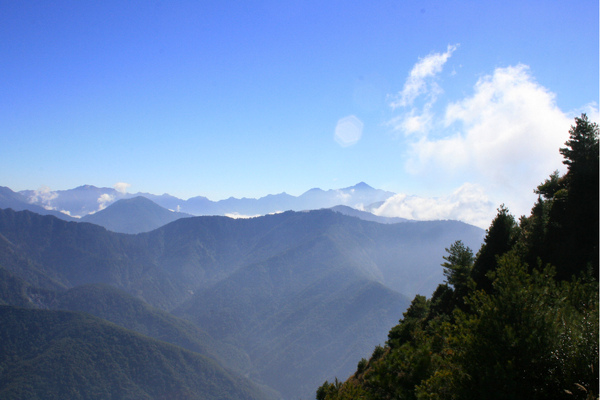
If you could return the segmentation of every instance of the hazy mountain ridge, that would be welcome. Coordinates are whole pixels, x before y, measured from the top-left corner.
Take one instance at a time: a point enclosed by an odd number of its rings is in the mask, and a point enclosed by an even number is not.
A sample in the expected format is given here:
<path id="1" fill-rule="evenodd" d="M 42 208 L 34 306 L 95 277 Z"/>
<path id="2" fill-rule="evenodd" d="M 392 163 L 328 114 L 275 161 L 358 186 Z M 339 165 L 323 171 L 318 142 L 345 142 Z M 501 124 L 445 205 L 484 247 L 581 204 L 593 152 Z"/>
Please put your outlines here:
<path id="1" fill-rule="evenodd" d="M 195 350 L 219 358 L 240 372 L 248 371 L 253 379 L 270 384 L 290 398 L 311 393 L 316 385 L 332 373 L 342 375 L 353 368 L 356 359 L 366 356 L 397 321 L 407 302 L 402 290 L 410 297 L 415 290 L 432 290 L 426 284 L 432 274 L 441 280 L 440 262 L 444 246 L 459 238 L 476 247 L 483 237 L 483 230 L 454 221 L 420 222 L 387 225 L 365 221 L 329 210 L 284 213 L 249 219 L 234 219 L 216 216 L 182 218 L 150 232 L 136 235 L 118 234 L 88 223 L 65 221 L 24 211 L 0 210 L 0 260 L 6 260 L 5 269 L 31 286 L 30 279 L 47 280 L 46 289 L 70 289 L 43 306 L 57 307 L 65 296 L 75 296 L 67 308 L 90 301 L 82 299 L 106 298 L 107 292 L 97 285 L 80 287 L 87 284 L 110 284 L 167 312 L 180 304 L 177 314 L 192 320 L 200 330 L 208 333 Z M 143 310 L 116 317 L 90 307 L 86 310 L 124 325 L 124 318 L 131 318 L 129 327 L 145 334 L 158 335 L 140 323 L 134 315 L 149 315 Z M 205 346 L 210 337 L 228 341 L 217 352 Z M 179 345 L 193 346 L 192 334 L 179 333 Z M 160 317 L 162 332 L 181 325 Z M 27 292 L 13 296 L 23 304 L 31 297 Z M 136 303 L 113 293 L 110 298 L 122 298 L 123 305 Z M 414 245 L 419 240 L 426 240 L 431 247 Z M 316 354 L 328 354 L 325 364 Z"/>
<path id="2" fill-rule="evenodd" d="M 423 293 L 431 293 L 442 277 L 439 261 L 444 253 L 443 247 L 460 237 L 473 248 L 477 248 L 483 237 L 483 230 L 457 221 L 416 222 L 408 224 L 381 224 L 364 221 L 327 210 L 297 213 L 291 212 L 251 219 L 232 219 L 224 217 L 199 217 L 180 219 L 151 232 L 133 236 L 114 233 L 88 223 L 65 222 L 55 218 L 31 213 L 2 210 L 0 214 L 0 233 L 6 240 L 6 250 L 0 254 L 0 259 L 22 259 L 20 263 L 11 262 L 11 269 L 25 279 L 34 272 L 63 287 L 72 287 L 87 283 L 106 283 L 115 285 L 163 309 L 168 309 L 189 297 L 188 292 L 208 287 L 225 278 L 240 267 L 265 260 L 324 234 L 344 235 L 354 245 L 346 247 L 349 255 L 366 259 L 362 266 L 368 266 L 368 262 L 374 262 L 376 267 L 371 270 L 385 278 L 382 283 L 411 297 L 418 289 Z M 428 287 L 425 282 L 433 275 L 436 279 Z"/>
<path id="3" fill-rule="evenodd" d="M 68 222 L 49 216 L 41 216 L 27 211 L 15 212 L 11 210 L 0 210 L 0 235 L 7 239 L 7 245 L 0 258 L 19 257 L 23 260 L 20 264 L 9 263 L 4 266 L 20 277 L 27 280 L 29 275 L 36 273 L 46 277 L 60 287 L 69 288 L 88 283 L 105 283 L 112 284 L 149 301 L 152 305 L 165 307 L 178 296 L 180 289 L 172 281 L 172 277 L 153 262 L 137 237 L 110 232 L 99 226 L 88 223 Z"/>
<path id="4" fill-rule="evenodd" d="M 371 204 L 383 201 L 395 194 L 391 192 L 373 188 L 361 181 L 356 185 L 348 188 L 324 190 L 316 188 L 307 191 L 299 196 L 293 196 L 286 193 L 272 194 L 257 199 L 251 198 L 230 198 L 218 201 L 214 201 L 202 196 L 198 196 L 183 200 L 167 194 L 157 195 L 146 193 L 138 193 L 132 194 L 118 191 L 113 188 L 100 188 L 90 185 L 84 185 L 73 189 L 53 191 L 27 190 L 19 192 L 29 204 L 41 206 L 45 208 L 63 212 L 73 216 L 83 216 L 100 211 L 116 201 L 139 196 L 146 197 L 162 207 L 174 211 L 197 215 L 231 215 L 253 216 L 290 210 L 299 211 L 311 209 L 327 208 L 339 205 L 346 205 L 354 208 L 366 207 Z M 10 208 L 5 206 L 0 203 L 1 208 Z"/>
<path id="5" fill-rule="evenodd" d="M 0 208 L 10 208 L 16 211 L 28 210 L 43 215 L 51 215 L 66 220 L 72 221 L 77 220 L 68 215 L 59 211 L 52 209 L 48 209 L 39 204 L 30 202 L 33 195 L 30 191 L 20 192 L 18 193 L 13 191 L 9 188 L 0 186 Z"/>
<path id="6" fill-rule="evenodd" d="M 81 222 L 90 222 L 104 227 L 109 230 L 114 232 L 134 234 L 144 232 L 148 232 L 181 218 L 192 217 L 189 214 L 174 212 L 168 210 L 158 205 L 149 199 L 141 196 L 131 198 L 118 200 L 106 208 L 93 214 L 89 214 L 81 218 Z"/>
<path id="7" fill-rule="evenodd" d="M 297 197 L 282 193 L 274 195 L 268 195 L 258 199 L 242 198 L 231 198 L 215 202 L 201 196 L 194 197 L 184 200 L 165 194 L 159 196 L 147 193 L 130 194 L 110 188 L 99 188 L 87 185 L 68 190 L 57 191 L 27 190 L 17 193 L 7 188 L 0 188 L 0 208 L 11 208 L 17 211 L 26 210 L 45 215 L 53 215 L 66 221 L 82 221 L 96 224 L 114 232 L 135 234 L 150 231 L 177 219 L 194 215 L 217 215 L 235 217 L 251 217 L 290 210 L 299 211 L 326 208 L 334 208 L 339 212 L 366 220 L 386 223 L 407 222 L 402 218 L 389 218 L 376 216 L 366 211 L 361 211 L 353 207 L 372 210 L 374 204 L 381 204 L 394 193 L 373 188 L 362 182 L 352 187 L 326 191 L 316 188 L 312 189 Z M 152 202 L 144 202 L 145 198 Z"/>
<path id="8" fill-rule="evenodd" d="M 396 217 L 385 217 L 376 215 L 368 211 L 360 210 L 348 206 L 342 205 L 338 205 L 329 208 L 332 210 L 338 212 L 345 215 L 356 217 L 363 220 L 368 221 L 376 222 L 386 224 L 409 222 L 412 221 L 406 218 Z M 373 204 L 379 204 L 374 202 L 369 208 L 373 208 Z"/>
<path id="9" fill-rule="evenodd" d="M 47 188 L 36 190 L 26 190 L 18 192 L 24 195 L 29 203 L 38 205 L 74 216 L 80 217 L 100 210 L 109 204 L 124 196 L 124 193 L 118 191 L 113 188 L 99 188 L 92 185 L 83 185 L 73 189 L 53 191 Z"/>
<path id="10" fill-rule="evenodd" d="M 263 262 L 244 267 L 213 287 L 199 293 L 175 313 L 187 317 L 199 326 L 207 326 L 210 334 L 236 344 L 246 350 L 254 361 L 259 374 L 265 382 L 279 391 L 287 398 L 310 396 L 319 379 L 331 372 L 323 368 L 324 363 L 315 362 L 323 356 L 342 375 L 351 373 L 355 359 L 369 353 L 377 339 L 382 340 L 385 327 L 395 325 L 399 315 L 408 305 L 407 298 L 381 284 L 375 265 L 368 260 L 347 256 L 351 241 L 345 243 L 326 235 L 314 239 L 315 243 L 307 243 Z M 335 336 L 345 338 L 340 342 L 330 340 Z M 364 268 L 364 262 L 371 264 L 371 268 Z"/>

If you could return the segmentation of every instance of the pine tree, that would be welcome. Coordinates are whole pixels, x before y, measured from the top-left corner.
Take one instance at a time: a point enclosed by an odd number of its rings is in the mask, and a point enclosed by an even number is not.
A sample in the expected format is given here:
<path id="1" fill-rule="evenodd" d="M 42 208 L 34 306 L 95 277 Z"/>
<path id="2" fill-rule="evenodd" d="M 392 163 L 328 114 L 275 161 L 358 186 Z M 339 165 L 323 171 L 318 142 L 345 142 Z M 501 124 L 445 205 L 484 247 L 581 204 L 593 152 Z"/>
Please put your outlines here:
<path id="1" fill-rule="evenodd" d="M 487 274 L 497 269 L 497 258 L 510 250 L 515 242 L 517 225 L 515 219 L 504 205 L 501 205 L 496 216 L 492 222 L 488 230 L 484 239 L 484 243 L 478 253 L 472 269 L 471 276 L 479 288 L 489 292 L 492 288 L 491 281 Z"/>
<path id="2" fill-rule="evenodd" d="M 566 158 L 563 162 L 567 166 L 568 170 L 561 183 L 562 188 L 555 192 L 552 197 L 552 207 L 549 213 L 548 231 L 544 253 L 548 254 L 548 258 L 544 261 L 557 266 L 557 278 L 562 279 L 570 279 L 572 275 L 576 275 L 589 268 L 597 279 L 598 275 L 599 207 L 599 172 L 598 125 L 589 121 L 586 115 L 582 114 L 580 118 L 575 118 L 576 124 L 569 131 L 570 139 L 565 143 L 566 147 L 560 149 L 560 153 Z"/>

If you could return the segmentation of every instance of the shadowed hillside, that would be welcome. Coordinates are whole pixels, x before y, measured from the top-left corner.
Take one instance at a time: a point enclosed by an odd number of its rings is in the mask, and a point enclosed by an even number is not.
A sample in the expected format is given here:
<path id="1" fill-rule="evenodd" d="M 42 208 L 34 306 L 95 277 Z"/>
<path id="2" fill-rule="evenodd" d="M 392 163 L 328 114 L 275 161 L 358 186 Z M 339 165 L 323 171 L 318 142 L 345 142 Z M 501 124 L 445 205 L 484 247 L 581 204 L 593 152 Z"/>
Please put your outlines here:
<path id="1" fill-rule="evenodd" d="M 0 382 L 0 397 L 4 399 L 107 399 L 111 398 L 130 399 L 259 399 L 264 398 L 252 384 L 227 372 L 210 359 L 177 347 L 136 334 L 94 317 L 71 312 L 24 309 L 0 305 L 0 351 L 4 355 L 0 360 L 0 367 L 3 372 Z"/>

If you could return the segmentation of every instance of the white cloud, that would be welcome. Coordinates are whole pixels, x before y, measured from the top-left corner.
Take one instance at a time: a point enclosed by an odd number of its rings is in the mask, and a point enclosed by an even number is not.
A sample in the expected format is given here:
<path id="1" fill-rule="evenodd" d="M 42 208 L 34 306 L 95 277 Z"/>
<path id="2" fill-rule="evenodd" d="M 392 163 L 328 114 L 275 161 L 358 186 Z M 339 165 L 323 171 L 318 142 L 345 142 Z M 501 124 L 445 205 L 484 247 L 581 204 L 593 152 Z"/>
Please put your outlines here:
<path id="1" fill-rule="evenodd" d="M 433 53 L 420 60 L 413 67 L 404 85 L 403 90 L 396 95 L 389 105 L 393 109 L 403 108 L 405 110 L 398 116 L 389 121 L 388 125 L 392 126 L 394 130 L 409 135 L 417 133 L 424 135 L 430 130 L 433 124 L 433 119 L 432 108 L 443 90 L 435 80 L 435 76 L 439 74 L 442 70 L 444 65 L 456 49 L 458 45 L 448 45 L 446 53 Z M 415 101 L 419 96 L 424 96 L 426 101 L 419 107 L 414 106 Z"/>
<path id="2" fill-rule="evenodd" d="M 235 213 L 226 213 L 225 216 L 234 219 L 250 219 L 255 218 L 261 216 L 260 214 L 254 215 L 247 215 L 241 214 L 237 212 L 233 212 Z"/>
<path id="3" fill-rule="evenodd" d="M 100 211 L 104 209 L 111 203 L 114 201 L 114 196 L 104 193 L 97 199 L 98 205 L 99 203 L 99 209 L 96 211 Z"/>
<path id="4" fill-rule="evenodd" d="M 495 206 L 489 199 L 481 186 L 469 183 L 465 183 L 450 195 L 436 198 L 430 198 L 415 196 L 409 196 L 405 194 L 398 194 L 388 199 L 378 208 L 373 210 L 373 214 L 388 217 L 399 217 L 418 220 L 444 220 L 448 219 L 461 221 L 484 228 L 488 227 L 495 214 Z"/>
<path id="5" fill-rule="evenodd" d="M 353 206 L 353 208 L 354 208 L 360 211 L 367 211 L 367 210 L 364 204 L 362 203 L 358 203 Z"/>
<path id="6" fill-rule="evenodd" d="M 74 218 L 78 218 L 78 219 L 82 217 L 77 215 L 72 215 L 70 211 L 66 210 L 60 210 L 60 212 L 64 214 Z"/>
<path id="7" fill-rule="evenodd" d="M 362 121 L 353 115 L 348 116 L 338 120 L 335 130 L 334 139 L 343 147 L 350 146 L 356 144 L 360 139 L 362 135 L 363 125 Z"/>
<path id="8" fill-rule="evenodd" d="M 28 202 L 34 204 L 39 204 L 47 210 L 55 210 L 55 207 L 51 204 L 53 200 L 57 198 L 58 194 L 50 189 L 50 187 L 46 186 L 41 186 L 40 188 L 34 191 L 33 195 L 29 197 Z"/>
<path id="9" fill-rule="evenodd" d="M 352 195 L 354 191 L 354 189 L 353 189 L 348 193 L 338 189 L 337 191 L 336 189 L 336 199 L 343 204 L 345 204 L 352 199 Z"/>
<path id="10" fill-rule="evenodd" d="M 112 186 L 116 189 L 115 190 L 122 194 L 124 194 L 128 191 L 127 190 L 131 185 L 131 184 L 123 182 L 119 182 Z"/>
<path id="11" fill-rule="evenodd" d="M 404 85 L 403 89 L 399 94 L 397 99 L 390 104 L 394 108 L 411 106 L 417 97 L 427 92 L 427 83 L 426 78 L 430 78 L 441 72 L 444 65 L 448 59 L 456 49 L 458 45 L 448 45 L 446 53 L 433 53 L 419 60 L 412 69 Z M 430 90 L 434 97 L 439 92 L 439 86 L 432 84 Z"/>
<path id="12" fill-rule="evenodd" d="M 536 197 L 532 190 L 555 170 L 565 171 L 559 149 L 564 146 L 570 126 L 574 124 L 573 118 L 585 111 L 592 121 L 599 120 L 598 103 L 592 102 L 575 111 L 564 112 L 557 106 L 554 94 L 534 79 L 528 66 L 522 64 L 496 69 L 476 82 L 472 94 L 449 104 L 434 106 L 443 90 L 436 78 L 457 47 L 449 45 L 445 53 L 433 53 L 419 60 L 412 69 L 401 91 L 391 100 L 389 106 L 398 113 L 388 123 L 395 131 L 403 134 L 402 142 L 405 147 L 405 169 L 431 187 L 438 185 L 463 188 L 450 196 L 435 198 L 399 195 L 388 200 L 378 211 L 382 215 L 419 219 L 442 218 L 454 218 L 486 227 L 499 204 L 504 203 L 515 216 L 528 215 Z M 446 111 L 439 114 L 440 106 Z"/>
<path id="13" fill-rule="evenodd" d="M 432 103 L 428 103 L 424 105 L 423 109 L 419 111 L 415 108 L 413 108 L 409 111 L 405 112 L 389 121 L 388 125 L 392 126 L 394 130 L 402 132 L 406 135 L 417 133 L 421 133 L 424 134 L 429 131 L 432 124 L 433 117 L 431 110 Z"/>
<path id="14" fill-rule="evenodd" d="M 553 171 L 562 167 L 562 158 L 558 151 L 568 137 L 568 131 L 574 120 L 557 108 L 554 94 L 533 80 L 526 65 L 518 65 L 514 67 L 497 68 L 492 75 L 483 77 L 477 82 L 472 96 L 447 106 L 443 126 L 446 135 L 440 138 L 431 139 L 425 136 L 411 143 L 407 168 L 411 172 L 426 175 L 433 172 L 450 175 L 468 174 L 470 180 L 481 185 L 498 200 L 507 204 L 515 215 L 528 214 L 535 199 L 532 190 Z"/>
<path id="15" fill-rule="evenodd" d="M 237 212 L 232 212 L 234 213 L 226 213 L 225 216 L 234 219 L 250 219 L 259 217 L 263 216 L 261 214 L 251 215 L 247 215 L 241 214 Z M 285 211 L 275 211 L 270 213 L 264 214 L 267 215 L 274 215 L 283 213 Z"/>

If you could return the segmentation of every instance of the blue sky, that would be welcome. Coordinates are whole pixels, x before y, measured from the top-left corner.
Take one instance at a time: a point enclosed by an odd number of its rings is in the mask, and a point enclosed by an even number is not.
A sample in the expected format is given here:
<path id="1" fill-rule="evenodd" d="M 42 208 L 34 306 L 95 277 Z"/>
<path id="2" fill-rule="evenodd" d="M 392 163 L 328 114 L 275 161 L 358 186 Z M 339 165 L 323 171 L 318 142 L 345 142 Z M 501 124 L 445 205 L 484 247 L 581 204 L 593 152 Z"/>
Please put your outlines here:
<path id="1" fill-rule="evenodd" d="M 343 188 L 361 181 L 400 194 L 378 211 L 382 214 L 420 218 L 457 218 L 484 226 L 502 202 L 518 215 L 528 212 L 533 200 L 532 189 L 562 164 L 558 149 L 566 140 L 573 117 L 585 112 L 597 122 L 599 76 L 598 1 L 412 1 L 101 1 L 0 1 L 0 185 L 16 190 L 47 188 L 62 190 L 85 184 L 110 187 L 120 182 L 131 192 L 169 193 L 182 198 L 202 195 L 214 200 L 230 197 L 256 197 L 283 192 L 298 195 L 311 188 Z"/>

